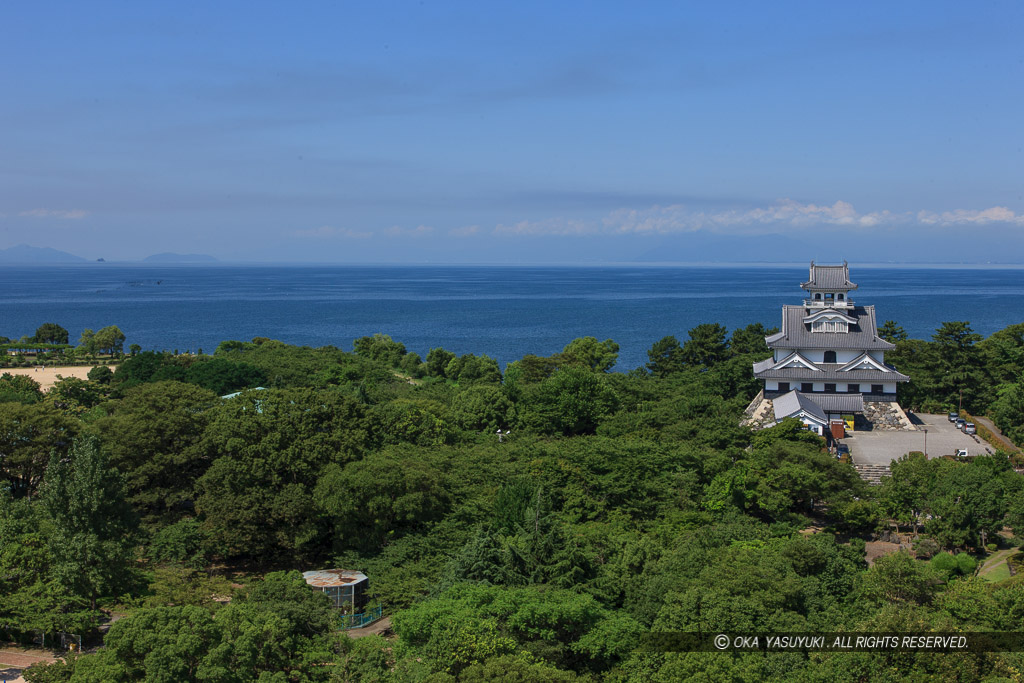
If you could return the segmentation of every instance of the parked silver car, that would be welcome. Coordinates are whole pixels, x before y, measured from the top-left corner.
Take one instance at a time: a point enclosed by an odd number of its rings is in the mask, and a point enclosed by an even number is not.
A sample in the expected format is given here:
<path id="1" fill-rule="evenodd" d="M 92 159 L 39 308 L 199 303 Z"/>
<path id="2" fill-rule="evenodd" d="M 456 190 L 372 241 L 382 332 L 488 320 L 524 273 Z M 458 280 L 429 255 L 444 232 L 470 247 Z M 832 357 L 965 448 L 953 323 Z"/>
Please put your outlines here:
<path id="1" fill-rule="evenodd" d="M 968 422 L 963 426 L 963 430 L 965 434 L 969 434 L 973 435 L 977 432 L 975 424 L 970 422 Z"/>

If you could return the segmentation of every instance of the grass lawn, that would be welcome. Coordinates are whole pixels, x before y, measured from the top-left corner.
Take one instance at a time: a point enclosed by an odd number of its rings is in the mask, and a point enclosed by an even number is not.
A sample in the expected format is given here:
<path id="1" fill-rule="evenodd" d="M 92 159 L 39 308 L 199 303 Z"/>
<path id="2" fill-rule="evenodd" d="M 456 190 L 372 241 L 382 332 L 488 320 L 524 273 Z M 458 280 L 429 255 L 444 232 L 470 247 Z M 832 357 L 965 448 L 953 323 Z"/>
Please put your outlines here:
<path id="1" fill-rule="evenodd" d="M 1007 559 L 1017 553 L 1018 549 L 1010 549 L 994 553 L 984 564 L 977 574 L 988 582 L 998 582 L 1010 578 L 1009 568 L 1007 564 Z"/>
<path id="2" fill-rule="evenodd" d="M 996 566 L 990 571 L 983 575 L 985 579 L 990 582 L 998 582 L 1010 578 L 1009 568 L 1006 562 L 1002 562 Z"/>

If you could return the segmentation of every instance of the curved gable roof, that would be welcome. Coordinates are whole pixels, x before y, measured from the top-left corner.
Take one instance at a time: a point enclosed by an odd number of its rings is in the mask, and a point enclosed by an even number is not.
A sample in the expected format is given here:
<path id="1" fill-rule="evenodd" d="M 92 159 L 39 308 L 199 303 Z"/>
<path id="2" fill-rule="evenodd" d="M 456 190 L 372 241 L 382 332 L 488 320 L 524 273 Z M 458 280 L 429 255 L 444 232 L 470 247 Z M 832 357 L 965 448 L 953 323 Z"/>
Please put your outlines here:
<path id="1" fill-rule="evenodd" d="M 848 264 L 844 261 L 843 265 L 833 265 L 825 266 L 817 265 L 812 261 L 810 265 L 809 280 L 801 284 L 801 288 L 808 290 L 852 290 L 857 289 L 857 285 L 849 281 Z"/>

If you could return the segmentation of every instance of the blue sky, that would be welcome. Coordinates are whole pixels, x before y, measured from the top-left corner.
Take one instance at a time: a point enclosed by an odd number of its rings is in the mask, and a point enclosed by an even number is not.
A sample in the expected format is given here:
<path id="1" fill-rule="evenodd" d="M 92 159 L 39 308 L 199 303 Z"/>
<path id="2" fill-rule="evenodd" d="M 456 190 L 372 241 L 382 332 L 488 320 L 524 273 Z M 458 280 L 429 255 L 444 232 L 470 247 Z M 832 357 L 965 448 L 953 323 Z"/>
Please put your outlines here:
<path id="1" fill-rule="evenodd" d="M 228 260 L 374 262 L 560 262 L 778 260 L 1024 261 L 1024 5 L 1016 2 L 742 3 L 423 3 L 6 3 L 0 12 L 0 248 L 26 243 L 63 249 L 89 258 L 134 259 L 158 252 L 203 252 Z"/>

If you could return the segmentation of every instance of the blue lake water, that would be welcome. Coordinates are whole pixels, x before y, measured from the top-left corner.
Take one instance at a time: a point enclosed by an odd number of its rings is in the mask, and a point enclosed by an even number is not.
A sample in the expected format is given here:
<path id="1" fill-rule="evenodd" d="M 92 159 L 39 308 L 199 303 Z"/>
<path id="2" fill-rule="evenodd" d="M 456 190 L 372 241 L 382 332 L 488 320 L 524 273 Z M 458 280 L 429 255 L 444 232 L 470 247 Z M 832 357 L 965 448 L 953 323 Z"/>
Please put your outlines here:
<path id="1" fill-rule="evenodd" d="M 646 351 L 656 340 L 671 334 L 684 341 L 688 330 L 702 322 L 719 322 L 731 329 L 755 322 L 778 326 L 782 305 L 802 300 L 799 283 L 807 278 L 807 267 L 559 267 L 377 266 L 174 266 L 93 264 L 69 266 L 0 266 L 0 335 L 16 338 L 31 334 L 44 322 L 57 322 L 69 330 L 75 342 L 83 329 L 116 324 L 125 332 L 128 344 L 137 343 L 146 349 L 213 350 L 221 340 L 265 336 L 296 344 L 351 348 L 353 339 L 383 331 L 422 355 L 437 345 L 458 353 L 488 354 L 503 364 L 529 353 L 548 356 L 579 335 L 614 339 L 621 347 L 617 370 L 626 371 L 647 362 Z M 1024 271 L 1015 269 L 861 268 L 851 265 L 851 279 L 860 285 L 853 298 L 858 304 L 875 304 L 879 321 L 894 319 L 913 337 L 928 338 L 944 320 L 967 320 L 983 336 L 1024 320 Z"/>

